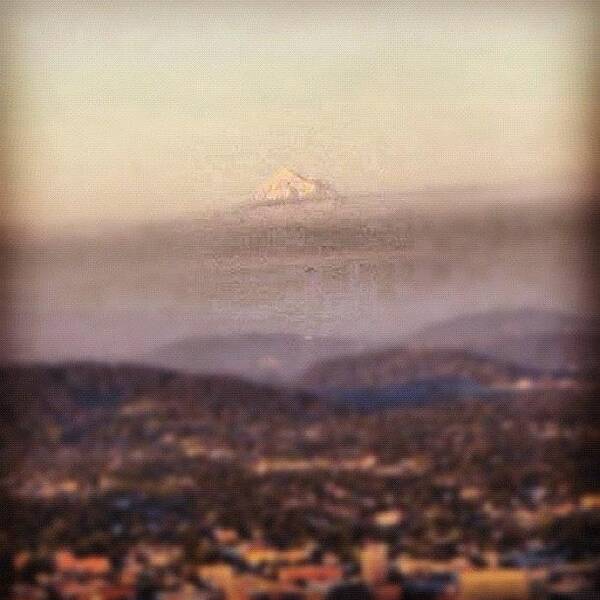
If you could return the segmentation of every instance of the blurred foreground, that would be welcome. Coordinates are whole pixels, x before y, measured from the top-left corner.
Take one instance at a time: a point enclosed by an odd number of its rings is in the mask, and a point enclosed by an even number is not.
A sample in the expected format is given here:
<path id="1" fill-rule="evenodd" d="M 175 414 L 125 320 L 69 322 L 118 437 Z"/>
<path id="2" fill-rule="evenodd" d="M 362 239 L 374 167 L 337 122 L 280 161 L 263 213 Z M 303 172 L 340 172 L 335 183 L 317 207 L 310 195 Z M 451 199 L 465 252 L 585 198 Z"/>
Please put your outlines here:
<path id="1" fill-rule="evenodd" d="M 311 598 L 501 598 L 580 599 L 597 597 L 600 548 L 600 497 L 594 479 L 594 457 L 586 450 L 599 439 L 590 406 L 596 388 L 592 374 L 536 371 L 457 351 L 398 351 L 330 362 L 306 373 L 303 387 L 279 388 L 230 377 L 183 374 L 163 369 L 126 365 L 76 364 L 3 367 L 3 397 L 13 417 L 3 426 L 5 464 L 11 467 L 3 478 L 3 583 L 7 597 L 20 600 Z"/>

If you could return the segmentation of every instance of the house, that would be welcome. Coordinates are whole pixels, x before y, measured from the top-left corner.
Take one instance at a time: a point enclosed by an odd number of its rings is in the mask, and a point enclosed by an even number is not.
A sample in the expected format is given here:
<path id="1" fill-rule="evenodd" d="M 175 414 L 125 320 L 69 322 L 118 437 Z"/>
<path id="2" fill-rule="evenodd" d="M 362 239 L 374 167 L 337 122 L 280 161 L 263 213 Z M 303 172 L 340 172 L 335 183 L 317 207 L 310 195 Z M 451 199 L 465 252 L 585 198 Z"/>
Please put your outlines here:
<path id="1" fill-rule="evenodd" d="M 307 584 L 311 583 L 330 584 L 340 581 L 343 577 L 343 571 L 341 567 L 337 565 L 330 564 L 312 565 L 307 565 L 283 567 L 279 570 L 279 581 L 286 583 Z"/>

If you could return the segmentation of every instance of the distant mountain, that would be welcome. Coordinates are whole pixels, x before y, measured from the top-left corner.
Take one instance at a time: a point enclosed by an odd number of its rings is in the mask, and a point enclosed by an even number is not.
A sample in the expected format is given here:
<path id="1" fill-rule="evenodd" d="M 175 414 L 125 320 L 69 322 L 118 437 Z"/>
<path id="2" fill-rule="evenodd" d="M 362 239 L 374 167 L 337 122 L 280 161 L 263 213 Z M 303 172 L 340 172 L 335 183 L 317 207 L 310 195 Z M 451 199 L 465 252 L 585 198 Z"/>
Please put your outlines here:
<path id="1" fill-rule="evenodd" d="M 320 180 L 302 176 L 287 167 L 283 167 L 276 171 L 271 178 L 266 181 L 257 191 L 254 196 L 254 200 L 259 202 L 276 203 L 296 202 L 306 200 L 321 200 L 334 199 L 339 196 L 331 184 Z"/>
<path id="2" fill-rule="evenodd" d="M 393 348 L 389 349 L 334 359 L 317 364 L 305 372 L 300 380 L 303 386 L 318 389 L 351 389 L 382 388 L 416 383 L 451 382 L 452 386 L 467 384 L 486 386 L 500 386 L 513 384 L 523 377 L 538 376 L 538 372 L 461 350 L 445 349 L 424 349 Z"/>
<path id="3" fill-rule="evenodd" d="M 189 337 L 163 346 L 141 358 L 144 363 L 194 373 L 214 373 L 236 375 L 255 381 L 262 381 L 274 383 L 284 383 L 292 380 L 316 361 L 330 359 L 337 356 L 364 350 L 364 345 L 356 340 L 341 338 L 287 334 L 248 334 L 237 336 Z"/>
<path id="4" fill-rule="evenodd" d="M 432 325 L 420 330 L 409 339 L 410 344 L 419 347 L 439 348 L 444 347 L 462 348 L 534 368 L 550 370 L 585 371 L 598 369 L 600 365 L 599 353 L 600 347 L 600 319 L 555 311 L 523 309 L 498 311 L 467 315 Z"/>

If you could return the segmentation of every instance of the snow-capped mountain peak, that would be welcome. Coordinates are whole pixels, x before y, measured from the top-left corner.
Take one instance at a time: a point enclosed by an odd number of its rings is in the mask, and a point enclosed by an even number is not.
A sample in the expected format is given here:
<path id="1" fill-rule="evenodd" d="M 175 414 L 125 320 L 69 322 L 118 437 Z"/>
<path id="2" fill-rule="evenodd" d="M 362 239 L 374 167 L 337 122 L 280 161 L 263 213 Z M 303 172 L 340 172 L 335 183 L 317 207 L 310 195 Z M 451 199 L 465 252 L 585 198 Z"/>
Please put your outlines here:
<path id="1" fill-rule="evenodd" d="M 332 185 L 323 181 L 300 175 L 291 169 L 286 167 L 282 167 L 275 172 L 265 183 L 261 185 L 254 195 L 255 200 L 263 202 L 291 202 L 307 200 L 324 200 L 336 198 L 338 195 Z"/>

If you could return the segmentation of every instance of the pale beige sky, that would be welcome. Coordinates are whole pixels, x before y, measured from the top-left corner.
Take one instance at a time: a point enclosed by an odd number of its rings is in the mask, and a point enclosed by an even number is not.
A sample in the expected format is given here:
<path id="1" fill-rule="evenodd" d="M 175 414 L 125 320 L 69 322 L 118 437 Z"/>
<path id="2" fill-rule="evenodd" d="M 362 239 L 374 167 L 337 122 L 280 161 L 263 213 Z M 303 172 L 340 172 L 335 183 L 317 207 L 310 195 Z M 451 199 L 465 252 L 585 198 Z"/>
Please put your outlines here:
<path id="1" fill-rule="evenodd" d="M 573 3 L 349 3 L 132 3 L 30 3 L 8 11 L 15 38 L 11 109 L 7 122 L 16 220 L 36 229 L 79 220 L 133 220 L 170 217 L 245 199 L 274 168 L 286 164 L 302 173 L 330 180 L 343 192 L 379 192 L 432 186 L 529 184 L 579 180 L 586 171 L 592 64 L 593 5 Z"/>

